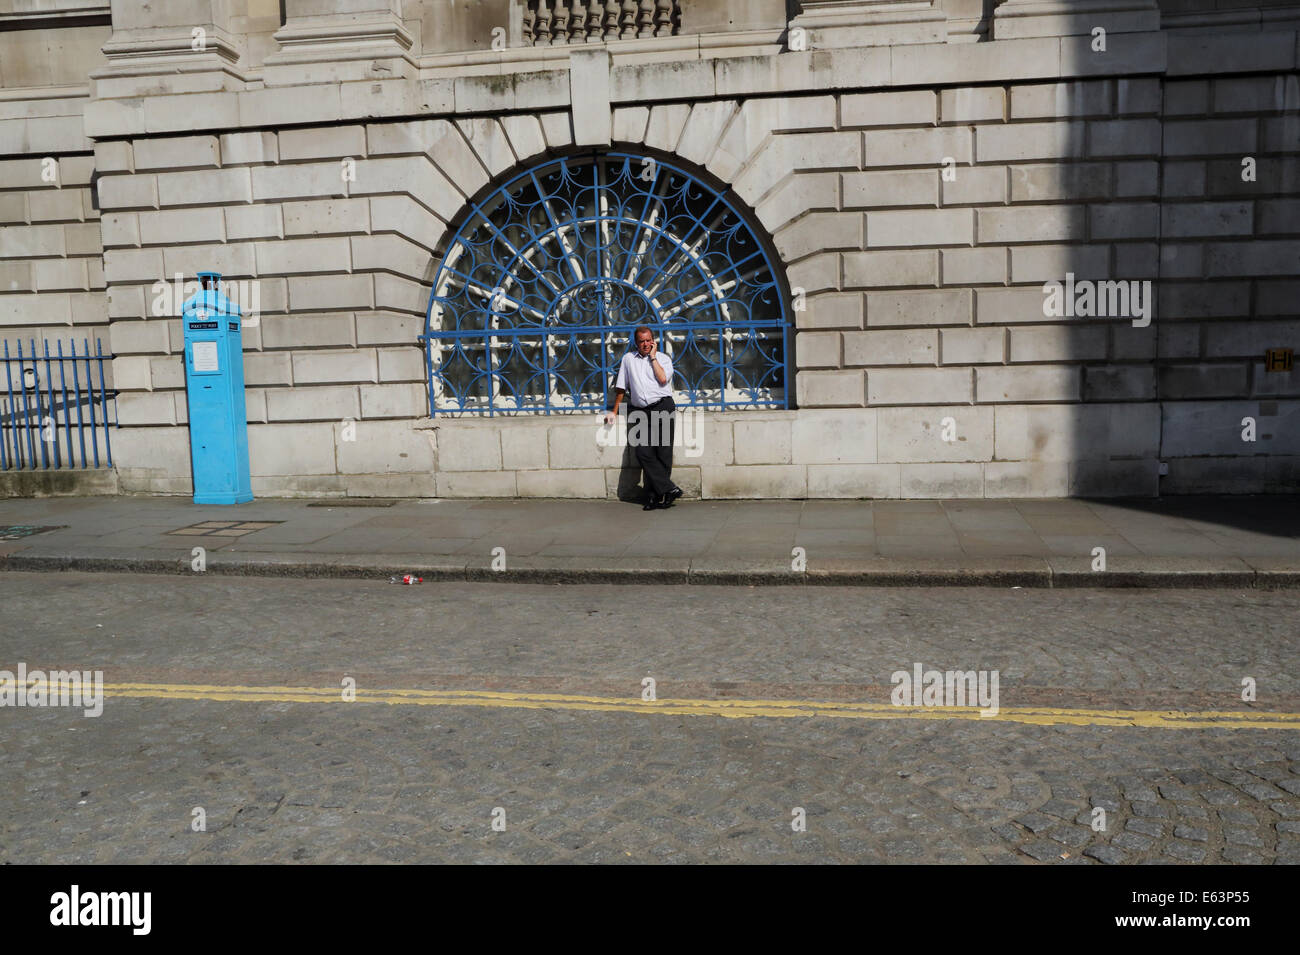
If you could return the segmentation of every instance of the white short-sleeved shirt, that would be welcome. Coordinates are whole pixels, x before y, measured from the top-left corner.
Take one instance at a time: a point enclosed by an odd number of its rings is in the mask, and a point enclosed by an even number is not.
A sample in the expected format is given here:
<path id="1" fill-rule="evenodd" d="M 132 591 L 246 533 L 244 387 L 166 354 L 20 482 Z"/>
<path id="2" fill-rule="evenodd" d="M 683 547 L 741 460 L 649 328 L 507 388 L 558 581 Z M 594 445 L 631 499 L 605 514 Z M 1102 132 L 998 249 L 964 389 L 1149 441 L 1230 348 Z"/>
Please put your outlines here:
<path id="1" fill-rule="evenodd" d="M 635 407 L 644 407 L 673 394 L 672 383 L 673 368 L 671 359 L 661 350 L 656 356 L 660 365 L 667 376 L 669 382 L 662 386 L 655 375 L 653 366 L 649 358 L 636 352 L 630 352 L 624 355 L 621 361 L 615 387 L 628 391 L 630 404 Z"/>

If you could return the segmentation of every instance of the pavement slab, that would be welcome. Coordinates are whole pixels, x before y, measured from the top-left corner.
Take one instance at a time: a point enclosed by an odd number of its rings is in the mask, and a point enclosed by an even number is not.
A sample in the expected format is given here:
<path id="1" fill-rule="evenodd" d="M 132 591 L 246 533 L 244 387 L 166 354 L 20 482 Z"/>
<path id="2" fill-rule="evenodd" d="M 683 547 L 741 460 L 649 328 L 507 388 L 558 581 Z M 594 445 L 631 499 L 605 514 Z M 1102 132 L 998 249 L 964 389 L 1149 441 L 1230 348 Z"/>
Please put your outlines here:
<path id="1" fill-rule="evenodd" d="M 260 500 L 232 507 L 198 506 L 181 497 L 40 498 L 0 500 L 0 525 L 44 525 L 58 528 L 0 543 L 0 569 L 80 569 L 186 573 L 197 545 L 221 573 L 386 577 L 410 569 L 504 581 L 537 580 L 549 567 L 561 581 L 630 582 L 643 573 L 647 581 L 684 573 L 686 583 L 779 584 L 827 583 L 1075 587 L 1300 587 L 1300 496 L 1259 496 L 1105 500 L 1086 499 L 870 501 L 684 501 L 667 510 L 643 511 L 639 505 L 607 500 L 431 499 L 385 501 L 385 507 L 350 506 L 341 500 Z M 266 524 L 240 536 L 176 534 L 191 525 L 225 520 Z"/>

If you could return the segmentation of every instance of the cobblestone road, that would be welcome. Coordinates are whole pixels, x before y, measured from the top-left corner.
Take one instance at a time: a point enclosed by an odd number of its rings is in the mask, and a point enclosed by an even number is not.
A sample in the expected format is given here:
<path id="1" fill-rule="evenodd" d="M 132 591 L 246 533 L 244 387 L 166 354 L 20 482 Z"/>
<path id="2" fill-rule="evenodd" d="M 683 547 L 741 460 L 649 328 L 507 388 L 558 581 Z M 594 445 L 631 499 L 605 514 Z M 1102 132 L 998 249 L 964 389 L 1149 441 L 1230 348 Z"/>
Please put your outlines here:
<path id="1" fill-rule="evenodd" d="M 0 709 L 0 862 L 508 861 L 1111 862 L 1300 863 L 1300 731 L 1289 729 L 1166 729 L 951 719 L 742 718 L 497 707 L 183 700 L 110 695 L 97 720 L 70 709 Z M 1257 680 L 1259 710 L 1300 712 L 1295 592 L 1097 592 L 819 588 L 562 587 L 456 584 L 407 588 L 384 583 L 64 574 L 0 574 L 0 667 L 103 669 L 106 682 L 337 687 L 346 676 L 364 688 L 462 689 L 640 698 L 642 678 L 655 677 L 659 699 L 889 700 L 890 673 L 913 666 L 999 670 L 1002 707 L 1241 710 L 1241 679 Z M 797 806 L 806 812 L 806 832 L 790 827 Z M 196 806 L 206 814 L 206 832 L 191 830 Z M 496 807 L 504 810 L 505 832 L 491 828 Z"/>

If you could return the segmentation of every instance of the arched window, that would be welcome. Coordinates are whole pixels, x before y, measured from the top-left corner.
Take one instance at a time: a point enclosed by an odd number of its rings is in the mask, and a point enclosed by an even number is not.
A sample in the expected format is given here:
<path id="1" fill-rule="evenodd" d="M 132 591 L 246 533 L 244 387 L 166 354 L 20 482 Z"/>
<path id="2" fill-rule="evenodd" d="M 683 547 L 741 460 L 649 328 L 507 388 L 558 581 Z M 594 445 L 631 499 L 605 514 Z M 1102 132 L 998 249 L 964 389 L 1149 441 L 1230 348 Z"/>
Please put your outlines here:
<path id="1" fill-rule="evenodd" d="M 434 279 L 424 334 L 431 414 L 575 413 L 603 411 L 612 400 L 613 375 L 637 325 L 652 326 L 674 365 L 674 390 L 681 406 L 715 409 L 776 409 L 788 407 L 786 341 L 788 294 L 778 260 L 754 218 L 728 190 L 709 184 L 704 174 L 657 155 L 611 150 L 549 158 L 493 184 L 463 210 Z"/>

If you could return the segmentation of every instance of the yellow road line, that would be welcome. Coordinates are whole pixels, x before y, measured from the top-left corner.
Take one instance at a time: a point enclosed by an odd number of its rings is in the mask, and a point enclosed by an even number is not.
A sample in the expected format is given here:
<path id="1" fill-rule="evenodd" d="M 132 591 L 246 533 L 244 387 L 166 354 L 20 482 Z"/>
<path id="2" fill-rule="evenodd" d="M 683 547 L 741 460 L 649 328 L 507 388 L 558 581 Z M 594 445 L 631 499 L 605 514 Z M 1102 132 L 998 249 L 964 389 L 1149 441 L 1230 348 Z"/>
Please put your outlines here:
<path id="1" fill-rule="evenodd" d="M 995 715 L 982 716 L 976 707 L 903 707 L 882 703 L 785 700 L 669 699 L 646 702 L 636 696 L 621 698 L 576 695 L 463 690 L 377 689 L 357 688 L 354 702 L 396 705 L 461 706 L 666 714 L 744 718 L 771 717 L 814 717 L 877 720 L 903 719 L 938 720 L 957 719 L 1049 725 L 1123 726 L 1183 728 L 1300 729 L 1300 713 L 1253 711 L 1114 710 L 1041 707 L 1002 707 Z M 119 698 L 153 698 L 197 701 L 344 703 L 342 687 L 315 687 L 126 683 L 104 684 L 104 695 Z"/>

